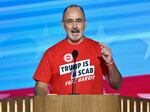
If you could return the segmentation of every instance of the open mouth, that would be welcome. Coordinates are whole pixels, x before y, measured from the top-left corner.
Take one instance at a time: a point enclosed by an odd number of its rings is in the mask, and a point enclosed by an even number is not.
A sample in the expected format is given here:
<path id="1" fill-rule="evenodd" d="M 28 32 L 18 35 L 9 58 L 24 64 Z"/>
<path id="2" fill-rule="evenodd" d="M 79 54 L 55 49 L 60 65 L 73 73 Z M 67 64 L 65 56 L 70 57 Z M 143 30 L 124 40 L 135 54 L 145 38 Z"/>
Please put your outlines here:
<path id="1" fill-rule="evenodd" d="M 71 32 L 74 33 L 78 33 L 81 32 L 77 29 L 72 29 Z"/>
<path id="2" fill-rule="evenodd" d="M 77 29 L 72 29 L 71 31 L 72 35 L 76 36 L 81 32 Z"/>

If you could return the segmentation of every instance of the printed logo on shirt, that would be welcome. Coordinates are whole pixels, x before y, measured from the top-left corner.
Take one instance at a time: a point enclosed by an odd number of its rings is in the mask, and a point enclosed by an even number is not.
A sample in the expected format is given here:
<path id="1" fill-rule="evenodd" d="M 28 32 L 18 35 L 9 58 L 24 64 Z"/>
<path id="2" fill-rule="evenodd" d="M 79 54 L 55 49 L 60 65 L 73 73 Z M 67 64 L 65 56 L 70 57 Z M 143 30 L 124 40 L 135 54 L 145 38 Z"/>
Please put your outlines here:
<path id="1" fill-rule="evenodd" d="M 67 62 L 71 62 L 73 59 L 72 54 L 70 53 L 68 53 L 64 55 L 64 61 Z"/>
<path id="2" fill-rule="evenodd" d="M 94 65 L 90 65 L 90 59 L 86 59 L 88 60 L 84 60 L 76 62 L 75 69 L 76 67 L 76 78 L 82 77 L 85 76 L 94 75 Z M 60 75 L 64 75 L 70 73 L 72 77 L 73 72 L 74 68 L 73 70 L 74 64 L 75 63 L 68 63 L 70 64 L 65 64 L 60 66 Z"/>

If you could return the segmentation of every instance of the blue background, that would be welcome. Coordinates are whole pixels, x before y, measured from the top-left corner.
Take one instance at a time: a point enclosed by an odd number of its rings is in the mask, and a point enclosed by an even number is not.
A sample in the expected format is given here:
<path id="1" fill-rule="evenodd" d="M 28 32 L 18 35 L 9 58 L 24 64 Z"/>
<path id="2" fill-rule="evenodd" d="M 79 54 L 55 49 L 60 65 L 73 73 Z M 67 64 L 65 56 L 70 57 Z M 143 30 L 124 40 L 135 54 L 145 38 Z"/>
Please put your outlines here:
<path id="1" fill-rule="evenodd" d="M 62 1 L 44 0 L 0 0 L 0 91 L 13 89 L 33 87 L 35 82 L 32 78 L 34 73 L 43 54 L 45 50 L 59 41 L 65 38 L 66 35 L 61 26 L 61 20 L 63 11 L 65 7 L 69 5 L 74 3 L 80 5 L 84 8 L 87 20 L 87 27 L 85 31 L 85 35 L 93 39 L 104 43 L 108 45 L 112 49 L 113 53 L 114 59 L 120 71 L 124 77 L 131 76 L 135 76 L 142 75 L 150 73 L 150 0 L 99 0 L 95 1 L 91 0 L 66 0 Z"/>

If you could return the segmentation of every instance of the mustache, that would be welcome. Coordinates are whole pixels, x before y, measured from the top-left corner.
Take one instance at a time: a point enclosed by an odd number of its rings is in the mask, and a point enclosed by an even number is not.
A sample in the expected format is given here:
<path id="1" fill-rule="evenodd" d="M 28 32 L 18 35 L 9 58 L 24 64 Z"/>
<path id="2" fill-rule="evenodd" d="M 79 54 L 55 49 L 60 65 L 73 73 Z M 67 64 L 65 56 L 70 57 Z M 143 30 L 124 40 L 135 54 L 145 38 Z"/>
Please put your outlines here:
<path id="1" fill-rule="evenodd" d="M 74 33 L 79 33 L 80 31 L 79 30 L 75 28 L 76 29 L 72 29 L 71 32 Z"/>

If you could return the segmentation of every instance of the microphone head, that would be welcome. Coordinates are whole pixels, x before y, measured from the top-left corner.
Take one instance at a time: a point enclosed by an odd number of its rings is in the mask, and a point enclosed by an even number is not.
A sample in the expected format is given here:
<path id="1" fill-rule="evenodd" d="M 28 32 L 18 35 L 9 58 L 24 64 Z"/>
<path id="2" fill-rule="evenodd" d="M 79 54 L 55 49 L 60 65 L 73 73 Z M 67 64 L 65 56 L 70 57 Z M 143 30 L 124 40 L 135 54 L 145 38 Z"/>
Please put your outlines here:
<path id="1" fill-rule="evenodd" d="M 78 56 L 78 51 L 77 50 L 73 50 L 72 53 L 73 58 L 77 58 Z"/>

